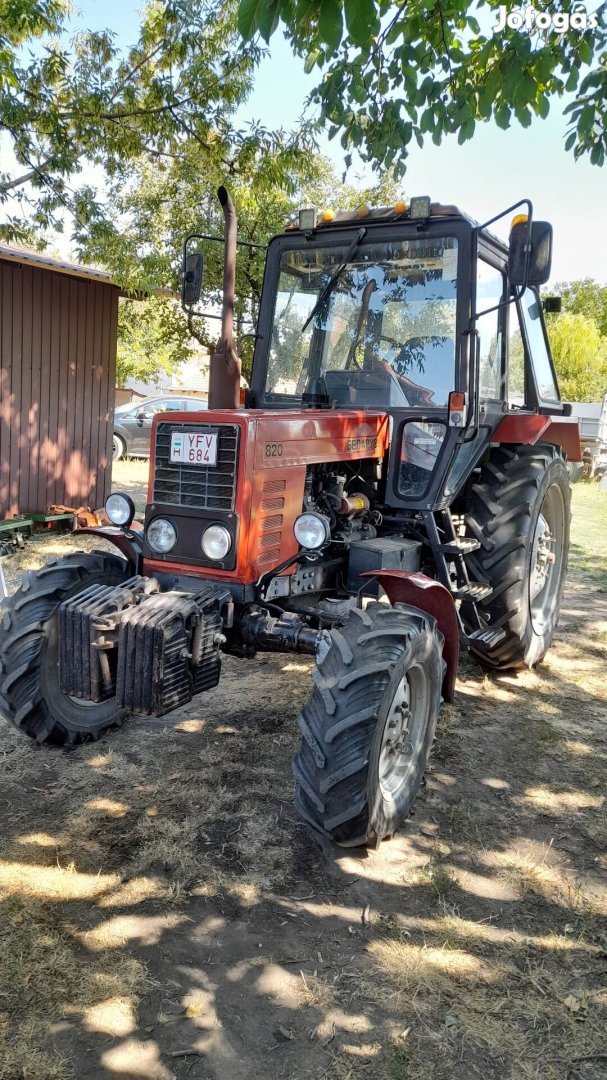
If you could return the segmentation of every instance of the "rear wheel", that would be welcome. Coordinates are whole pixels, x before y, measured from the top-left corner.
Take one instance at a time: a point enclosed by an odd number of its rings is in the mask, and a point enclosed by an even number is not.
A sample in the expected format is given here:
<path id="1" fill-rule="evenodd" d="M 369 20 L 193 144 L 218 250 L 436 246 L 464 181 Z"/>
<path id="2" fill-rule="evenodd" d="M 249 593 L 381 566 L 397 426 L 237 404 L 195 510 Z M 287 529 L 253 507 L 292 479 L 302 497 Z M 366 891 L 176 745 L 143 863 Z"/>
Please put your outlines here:
<path id="1" fill-rule="evenodd" d="M 557 625 L 566 574 L 569 543 L 570 511 L 570 486 L 567 468 L 559 449 L 550 444 L 531 446 L 501 446 L 492 451 L 490 459 L 482 468 L 479 482 L 471 486 L 465 530 L 482 543 L 479 552 L 467 559 L 471 578 L 489 583 L 494 591 L 479 606 L 491 627 L 504 628 L 507 637 L 491 651 L 477 647 L 473 650 L 487 666 L 500 669 L 532 667 L 542 659 L 551 644 Z"/>
<path id="2" fill-rule="evenodd" d="M 314 673 L 314 691 L 298 720 L 301 738 L 293 763 L 297 807 L 302 816 L 316 829 L 343 847 L 376 843 L 393 834 L 408 815 L 421 784 L 434 737 L 441 696 L 443 674 L 442 637 L 433 619 L 418 609 L 403 605 L 372 604 L 364 611 L 353 609 L 345 625 L 331 631 L 331 646 Z"/>
<path id="3" fill-rule="evenodd" d="M 93 584 L 116 585 L 130 576 L 129 564 L 120 557 L 100 552 L 88 554 L 78 552 L 61 559 L 50 560 L 40 571 L 24 574 L 21 588 L 3 604 L 0 628 L 0 711 L 15 727 L 40 742 L 70 745 L 85 737 L 97 738 L 103 730 L 121 721 L 124 712 L 114 698 L 98 704 L 85 702 L 65 695 L 60 691 L 58 657 L 58 607 L 65 600 Z"/>

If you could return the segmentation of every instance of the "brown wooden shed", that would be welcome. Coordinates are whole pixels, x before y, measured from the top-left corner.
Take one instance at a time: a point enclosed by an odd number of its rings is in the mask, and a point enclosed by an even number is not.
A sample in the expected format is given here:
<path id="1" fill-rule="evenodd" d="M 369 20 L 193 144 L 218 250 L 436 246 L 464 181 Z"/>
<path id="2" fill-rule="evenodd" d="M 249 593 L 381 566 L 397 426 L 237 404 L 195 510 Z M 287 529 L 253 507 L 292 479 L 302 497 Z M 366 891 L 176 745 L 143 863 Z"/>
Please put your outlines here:
<path id="1" fill-rule="evenodd" d="M 52 503 L 101 506 L 109 490 L 110 479 L 119 288 L 105 273 L 0 243 L 0 519 L 17 513 L 42 512 Z"/>

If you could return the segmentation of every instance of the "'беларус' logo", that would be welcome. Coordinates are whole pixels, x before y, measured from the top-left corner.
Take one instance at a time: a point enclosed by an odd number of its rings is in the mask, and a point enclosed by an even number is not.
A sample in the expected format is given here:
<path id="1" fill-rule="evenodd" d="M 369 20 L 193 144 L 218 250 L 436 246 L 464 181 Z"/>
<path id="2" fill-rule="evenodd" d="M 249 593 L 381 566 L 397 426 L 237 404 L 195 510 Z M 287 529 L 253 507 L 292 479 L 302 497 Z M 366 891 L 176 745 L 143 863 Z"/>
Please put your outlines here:
<path id="1" fill-rule="evenodd" d="M 493 27 L 493 33 L 498 33 L 507 28 L 516 30 L 523 29 L 531 31 L 536 30 L 544 30 L 561 33 L 571 30 L 583 31 L 597 28 L 599 24 L 597 15 L 593 13 L 588 14 L 583 5 L 575 5 L 571 12 L 559 12 L 537 11 L 533 6 L 508 8 L 504 5 L 500 5 L 498 11 L 498 21 Z"/>

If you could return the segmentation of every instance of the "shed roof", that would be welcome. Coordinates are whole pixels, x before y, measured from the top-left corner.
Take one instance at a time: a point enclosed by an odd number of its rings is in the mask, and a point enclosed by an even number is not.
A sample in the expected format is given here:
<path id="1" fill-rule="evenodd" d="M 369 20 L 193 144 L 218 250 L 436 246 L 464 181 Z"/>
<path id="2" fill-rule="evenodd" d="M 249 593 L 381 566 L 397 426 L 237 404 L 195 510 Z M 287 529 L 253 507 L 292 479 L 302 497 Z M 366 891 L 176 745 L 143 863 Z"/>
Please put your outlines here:
<path id="1" fill-rule="evenodd" d="M 41 252 L 15 246 L 0 242 L 0 259 L 23 265 L 30 266 L 76 277 L 81 279 L 100 282 L 120 289 L 120 295 L 132 299 L 143 298 L 151 293 L 174 298 L 175 294 L 169 289 L 155 287 L 135 292 L 125 290 L 105 271 L 69 261 L 55 258 Z"/>

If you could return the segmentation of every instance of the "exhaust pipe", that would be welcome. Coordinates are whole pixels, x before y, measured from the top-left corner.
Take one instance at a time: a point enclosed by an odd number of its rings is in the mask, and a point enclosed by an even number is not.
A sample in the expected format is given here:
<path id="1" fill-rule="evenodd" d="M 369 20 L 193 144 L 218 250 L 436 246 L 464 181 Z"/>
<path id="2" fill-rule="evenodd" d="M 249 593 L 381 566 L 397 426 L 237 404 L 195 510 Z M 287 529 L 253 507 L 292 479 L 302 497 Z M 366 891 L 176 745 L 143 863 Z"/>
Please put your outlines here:
<path id="1" fill-rule="evenodd" d="M 236 255 L 237 221 L 234 205 L 226 188 L 221 185 L 217 193 L 223 209 L 225 222 L 224 249 L 223 298 L 221 329 L 221 335 L 210 361 L 209 386 L 209 396 L 208 401 L 210 409 L 235 409 L 240 407 L 240 392 L 241 364 L 237 354 L 234 342 L 234 310 Z"/>

